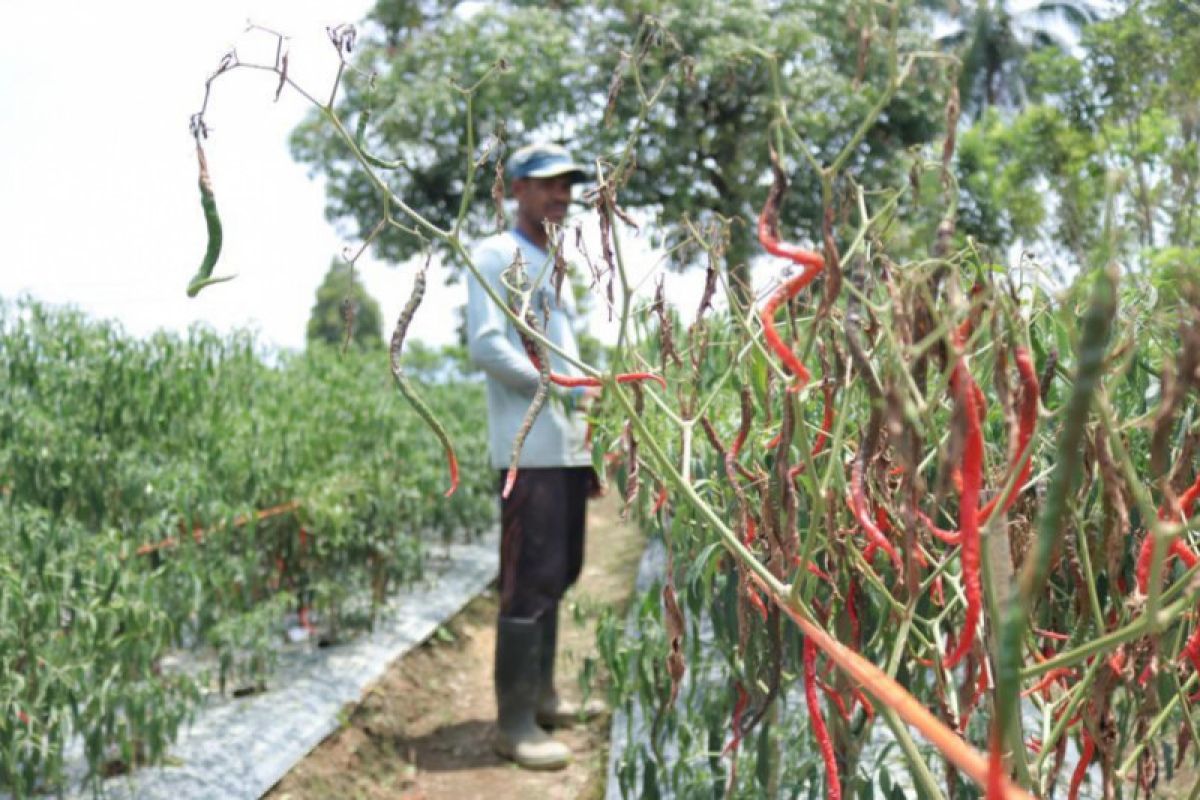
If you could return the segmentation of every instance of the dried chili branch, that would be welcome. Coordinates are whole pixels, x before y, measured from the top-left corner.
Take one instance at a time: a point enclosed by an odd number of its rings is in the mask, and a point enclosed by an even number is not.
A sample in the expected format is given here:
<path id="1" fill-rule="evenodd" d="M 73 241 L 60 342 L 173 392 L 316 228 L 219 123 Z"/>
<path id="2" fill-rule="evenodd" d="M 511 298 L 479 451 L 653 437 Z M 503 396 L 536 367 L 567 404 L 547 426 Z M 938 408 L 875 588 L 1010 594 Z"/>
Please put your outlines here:
<path id="1" fill-rule="evenodd" d="M 453 446 L 444 428 L 424 401 L 412 386 L 403 370 L 401 362 L 401 352 L 408 327 L 423 298 L 425 290 L 427 264 L 416 274 L 413 290 L 398 320 L 390 343 L 389 352 L 391 372 L 399 390 L 418 414 L 433 431 L 445 450 L 451 477 L 451 485 L 445 493 L 447 497 L 451 496 L 457 488 L 459 480 L 459 473 L 457 460 Z"/>

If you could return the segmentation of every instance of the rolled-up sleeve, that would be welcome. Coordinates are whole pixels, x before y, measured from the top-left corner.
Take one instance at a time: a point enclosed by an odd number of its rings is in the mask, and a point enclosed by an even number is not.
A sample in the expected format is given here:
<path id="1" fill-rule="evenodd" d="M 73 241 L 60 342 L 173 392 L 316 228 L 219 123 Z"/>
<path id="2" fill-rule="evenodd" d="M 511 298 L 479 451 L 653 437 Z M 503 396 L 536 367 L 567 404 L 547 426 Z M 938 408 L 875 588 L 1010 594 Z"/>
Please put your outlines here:
<path id="1" fill-rule="evenodd" d="M 487 294 L 473 274 L 468 279 L 467 325 L 468 331 L 468 350 L 471 361 L 489 376 L 516 390 L 533 396 L 539 383 L 539 374 L 522 348 L 512 342 L 508 334 L 510 325 L 508 319 Z M 473 254 L 476 266 L 492 288 L 503 298 L 507 292 L 500 278 L 509 265 L 495 248 L 484 248 Z"/>

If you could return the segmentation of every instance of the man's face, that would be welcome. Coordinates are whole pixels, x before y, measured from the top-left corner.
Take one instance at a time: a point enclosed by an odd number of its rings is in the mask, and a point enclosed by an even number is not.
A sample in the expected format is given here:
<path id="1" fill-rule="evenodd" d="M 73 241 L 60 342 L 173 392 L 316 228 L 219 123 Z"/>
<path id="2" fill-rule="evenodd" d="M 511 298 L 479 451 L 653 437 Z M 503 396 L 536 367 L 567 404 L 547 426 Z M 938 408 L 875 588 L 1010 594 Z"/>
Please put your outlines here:
<path id="1" fill-rule="evenodd" d="M 519 216 L 529 224 L 540 229 L 545 220 L 560 226 L 565 219 L 570 204 L 572 192 L 572 180 L 570 174 L 544 178 L 524 178 L 514 181 L 512 187 L 513 195 L 517 199 Z"/>

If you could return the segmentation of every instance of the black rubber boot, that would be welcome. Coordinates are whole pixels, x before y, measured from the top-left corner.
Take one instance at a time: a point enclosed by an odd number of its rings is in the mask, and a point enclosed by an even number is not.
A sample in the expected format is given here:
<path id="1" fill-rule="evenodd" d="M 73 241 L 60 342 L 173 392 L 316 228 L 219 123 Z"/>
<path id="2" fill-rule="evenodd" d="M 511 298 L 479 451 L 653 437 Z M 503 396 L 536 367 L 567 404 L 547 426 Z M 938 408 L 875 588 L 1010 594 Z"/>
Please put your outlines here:
<path id="1" fill-rule="evenodd" d="M 498 621 L 494 679 L 497 701 L 497 734 L 495 748 L 497 753 L 526 769 L 549 770 L 563 769 L 570 761 L 570 749 L 549 736 L 536 722 L 535 715 L 541 681 L 540 671 L 543 633 L 538 621 L 500 617 Z"/>
<path id="2" fill-rule="evenodd" d="M 563 727 L 598 716 L 604 711 L 604 703 L 594 698 L 583 705 L 560 698 L 555 686 L 555 664 L 558 628 L 558 606 L 556 605 L 541 615 L 538 621 L 541 634 L 540 665 L 540 684 L 537 708 L 537 723 L 547 727 Z"/>

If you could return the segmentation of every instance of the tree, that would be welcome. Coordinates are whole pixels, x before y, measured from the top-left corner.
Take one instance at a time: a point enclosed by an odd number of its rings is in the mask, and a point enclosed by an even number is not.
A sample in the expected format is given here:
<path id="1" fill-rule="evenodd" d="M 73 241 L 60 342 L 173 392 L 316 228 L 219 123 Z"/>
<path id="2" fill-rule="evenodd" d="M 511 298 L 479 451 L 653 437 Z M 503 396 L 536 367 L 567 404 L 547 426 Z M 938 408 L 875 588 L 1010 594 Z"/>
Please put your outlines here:
<path id="1" fill-rule="evenodd" d="M 960 138 L 959 159 L 964 227 L 987 242 L 1006 245 L 1018 239 L 1043 242 L 1070 256 L 1076 269 L 1114 260 L 1133 266 L 1173 265 L 1194 269 L 1200 262 L 1200 227 L 1196 223 L 1197 196 L 1200 191 L 1200 92 L 1194 79 L 1200 64 L 1200 12 L 1167 0 L 1142 3 L 1111 19 L 1093 24 L 1083 33 L 1080 58 L 1060 51 L 1044 51 L 1029 61 L 1031 86 L 1046 101 L 1030 106 L 1009 120 L 990 113 Z"/>
<path id="2" fill-rule="evenodd" d="M 309 343 L 319 341 L 340 346 L 346 338 L 346 308 L 352 309 L 351 339 L 360 346 L 368 348 L 382 347 L 382 316 L 378 302 L 369 295 L 350 266 L 340 259 L 333 259 L 322 283 L 318 288 L 316 298 L 307 327 L 307 339 Z"/>
<path id="3" fill-rule="evenodd" d="M 857 123 L 877 99 L 890 59 L 886 40 L 891 19 L 880 19 L 874 3 L 823 0 L 723 3 L 712 0 L 603 4 L 565 2 L 549 7 L 522 1 L 491 6 L 441 4 L 442 14 L 406 0 L 379 0 L 370 18 L 382 31 L 370 36 L 356 63 L 378 77 L 350 74 L 337 110 L 352 122 L 373 108 L 364 136 L 366 148 L 381 158 L 403 160 L 404 166 L 386 174 L 393 192 L 441 226 L 452 225 L 465 192 L 464 165 L 468 157 L 485 162 L 468 207 L 470 228 L 483 233 L 493 225 L 490 170 L 502 156 L 497 148 L 466 153 L 466 102 L 455 86 L 471 86 L 502 60 L 509 68 L 491 77 L 472 98 L 478 138 L 503 130 L 512 147 L 537 137 L 568 141 L 581 158 L 612 168 L 631 143 L 636 166 L 626 177 L 617 201 L 624 207 L 642 209 L 653 215 L 666 245 L 687 239 L 682 220 L 728 223 L 727 263 L 741 266 L 756 252 L 752 224 L 769 188 L 768 139 L 778 109 L 767 53 L 778 59 L 779 100 L 817 160 L 828 160 L 850 139 Z M 887 183 L 903 175 L 903 149 L 939 137 L 944 83 L 936 67 L 923 63 L 868 133 L 845 170 L 863 183 Z M 327 179 L 329 217 L 353 224 L 364 237 L 382 216 L 377 191 L 316 114 L 293 133 L 293 154 Z M 786 158 L 794 187 L 783 207 L 783 224 L 790 238 L 819 241 L 822 206 L 817 179 L 798 152 Z M 417 239 L 389 230 L 375 241 L 384 259 L 401 261 L 422 247 Z M 913 11 L 895 11 L 899 48 L 927 48 Z M 649 107 L 642 136 L 628 144 L 628 124 L 643 112 L 645 95 L 662 86 L 658 101 Z M 679 252 L 683 266 L 696 258 L 696 249 Z"/>
<path id="4" fill-rule="evenodd" d="M 979 0 L 963 4 L 951 18 L 952 28 L 938 41 L 961 55 L 960 90 L 964 110 L 970 117 L 977 117 L 991 107 L 1020 108 L 1026 104 L 1028 97 L 1026 62 L 1036 50 L 1050 48 L 1067 51 L 1083 27 L 1099 19 L 1096 3 L 1085 0 L 1040 0 L 1028 8 L 1019 8 L 1009 0 Z"/>

